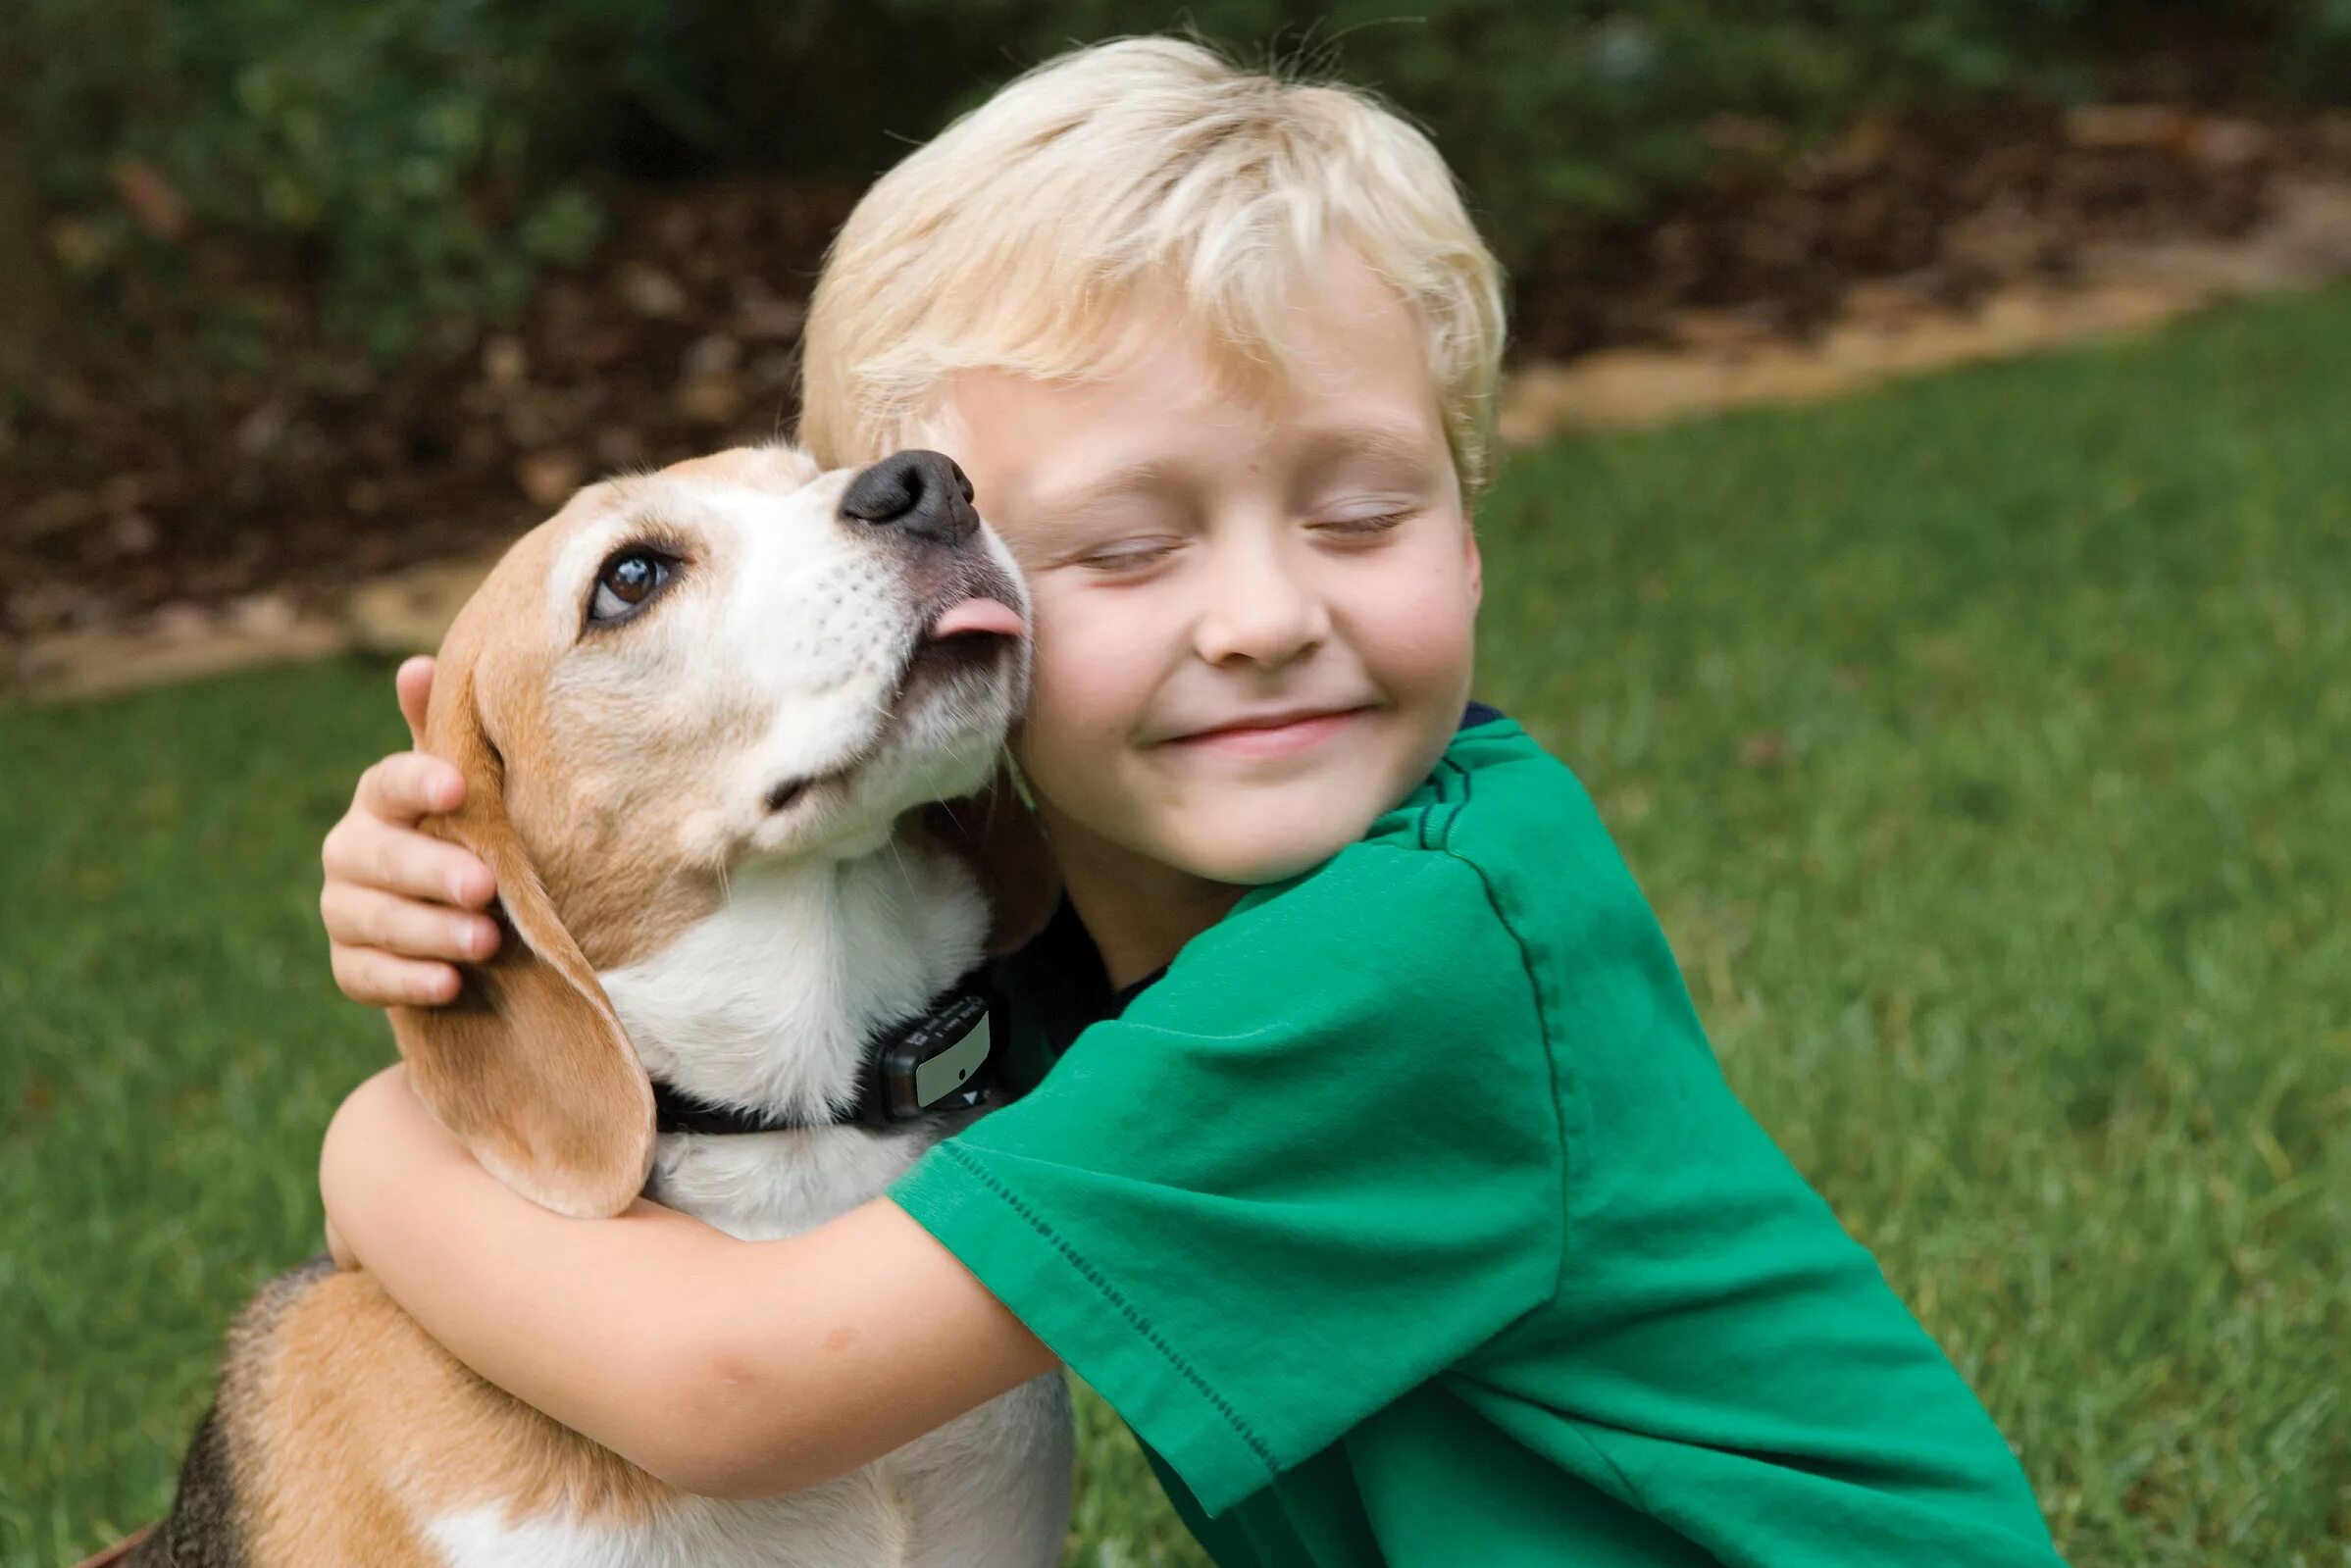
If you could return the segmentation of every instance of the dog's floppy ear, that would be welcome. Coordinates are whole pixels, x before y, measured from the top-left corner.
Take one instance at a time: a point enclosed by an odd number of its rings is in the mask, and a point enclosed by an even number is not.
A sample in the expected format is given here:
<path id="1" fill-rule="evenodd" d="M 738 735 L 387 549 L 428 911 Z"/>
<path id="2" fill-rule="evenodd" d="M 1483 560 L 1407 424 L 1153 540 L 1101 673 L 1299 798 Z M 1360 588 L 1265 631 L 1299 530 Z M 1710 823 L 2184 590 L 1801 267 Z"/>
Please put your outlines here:
<path id="1" fill-rule="evenodd" d="M 445 659 L 428 725 L 427 748 L 456 765 L 466 781 L 466 799 L 456 812 L 425 822 L 426 830 L 461 844 L 489 865 L 507 929 L 498 952 L 486 963 L 465 966 L 459 997 L 443 1007 L 390 1009 L 395 1036 L 421 1098 L 493 1174 L 545 1207 L 581 1217 L 616 1214 L 640 1193 L 654 1150 L 650 1086 L 595 974 L 557 915 L 506 813 L 503 759 L 480 719 L 471 661 Z"/>

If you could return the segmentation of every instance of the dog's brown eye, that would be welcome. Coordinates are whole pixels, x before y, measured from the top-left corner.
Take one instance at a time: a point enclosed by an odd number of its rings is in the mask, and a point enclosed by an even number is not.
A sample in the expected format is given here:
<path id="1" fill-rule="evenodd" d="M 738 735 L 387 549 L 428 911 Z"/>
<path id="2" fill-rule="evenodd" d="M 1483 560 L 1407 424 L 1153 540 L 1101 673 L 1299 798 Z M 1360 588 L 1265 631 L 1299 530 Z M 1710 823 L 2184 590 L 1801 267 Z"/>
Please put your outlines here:
<path id="1" fill-rule="evenodd" d="M 673 559 L 642 548 L 625 550 L 608 559 L 600 569 L 588 611 L 590 624 L 609 624 L 625 621 L 640 611 L 672 578 L 676 564 Z"/>

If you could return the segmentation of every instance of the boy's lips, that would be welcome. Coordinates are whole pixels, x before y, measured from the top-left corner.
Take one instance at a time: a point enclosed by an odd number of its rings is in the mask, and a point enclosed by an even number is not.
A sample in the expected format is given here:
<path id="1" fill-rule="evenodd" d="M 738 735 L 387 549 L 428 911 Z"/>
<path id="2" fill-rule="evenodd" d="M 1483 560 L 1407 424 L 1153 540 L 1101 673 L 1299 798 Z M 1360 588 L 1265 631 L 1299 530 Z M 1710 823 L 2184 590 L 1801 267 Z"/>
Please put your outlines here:
<path id="1" fill-rule="evenodd" d="M 1188 751 L 1207 751 L 1250 757 L 1282 755 L 1308 749 L 1344 730 L 1357 716 L 1368 711 L 1368 703 L 1344 706 L 1300 707 L 1241 716 L 1168 736 L 1162 744 Z"/>

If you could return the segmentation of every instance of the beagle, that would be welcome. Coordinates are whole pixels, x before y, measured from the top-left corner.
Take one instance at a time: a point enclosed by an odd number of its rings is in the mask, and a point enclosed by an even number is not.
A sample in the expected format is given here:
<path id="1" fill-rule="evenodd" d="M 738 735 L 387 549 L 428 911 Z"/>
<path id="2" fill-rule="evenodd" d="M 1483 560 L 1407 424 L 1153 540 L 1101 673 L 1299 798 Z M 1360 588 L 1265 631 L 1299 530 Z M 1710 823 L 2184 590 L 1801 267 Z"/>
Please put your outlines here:
<path id="1" fill-rule="evenodd" d="M 538 1202 L 575 1216 L 615 1213 L 642 1191 L 745 1239 L 804 1232 L 879 1194 L 932 1143 L 979 1112 L 986 1003 L 964 984 L 981 959 L 989 913 L 967 866 L 909 828 L 911 808 L 980 787 L 1026 690 L 1025 594 L 1003 545 L 980 524 L 960 470 L 934 452 L 902 452 L 861 472 L 825 472 L 794 447 L 739 449 L 589 487 L 514 545 L 460 614 L 444 641 L 426 741 L 467 778 L 464 806 L 427 825 L 490 865 L 511 935 L 448 1007 L 393 1010 L 394 1033 L 419 1094 L 490 1171 Z M 1057 1560 L 1069 1509 L 1074 1442 L 1063 1381 L 1043 1376 L 839 1481 L 780 1499 L 725 1502 L 679 1493 L 473 1375 L 430 1341 L 370 1280 L 320 1259 L 266 1285 L 231 1327 L 216 1402 L 197 1430 L 170 1517 L 127 1561 L 179 1568 L 353 1568 L 798 1564 L 810 1568 L 1041 1568 Z"/>

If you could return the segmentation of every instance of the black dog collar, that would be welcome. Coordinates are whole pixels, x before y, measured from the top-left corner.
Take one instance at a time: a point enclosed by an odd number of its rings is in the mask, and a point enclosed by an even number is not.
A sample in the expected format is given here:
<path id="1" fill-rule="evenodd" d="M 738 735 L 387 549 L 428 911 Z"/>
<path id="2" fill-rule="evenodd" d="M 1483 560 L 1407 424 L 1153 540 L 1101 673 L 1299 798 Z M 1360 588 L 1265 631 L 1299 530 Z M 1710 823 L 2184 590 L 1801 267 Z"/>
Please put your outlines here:
<path id="1" fill-rule="evenodd" d="M 856 1101 L 829 1117 L 805 1118 L 704 1100 L 655 1079 L 652 1085 L 658 1133 L 744 1134 L 856 1125 L 879 1129 L 977 1107 L 997 1097 L 996 1051 L 1001 1025 L 1001 1003 L 976 969 L 913 1019 L 886 1027 L 865 1041 Z"/>

